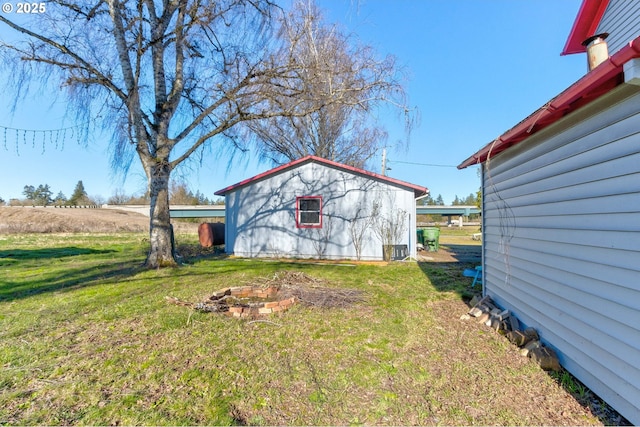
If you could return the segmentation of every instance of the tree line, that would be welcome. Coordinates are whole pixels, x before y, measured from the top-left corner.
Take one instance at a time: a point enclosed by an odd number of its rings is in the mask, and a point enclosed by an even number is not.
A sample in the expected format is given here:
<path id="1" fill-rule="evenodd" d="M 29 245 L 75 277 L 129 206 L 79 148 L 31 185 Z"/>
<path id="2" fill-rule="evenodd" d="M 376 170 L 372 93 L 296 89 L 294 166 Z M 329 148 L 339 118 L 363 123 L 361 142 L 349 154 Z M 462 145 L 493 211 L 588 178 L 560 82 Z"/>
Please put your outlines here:
<path id="1" fill-rule="evenodd" d="M 481 198 L 479 190 L 477 193 L 470 193 L 466 198 L 461 198 L 456 194 L 451 205 L 456 206 L 476 206 L 480 207 Z M 425 206 L 442 206 L 446 205 L 443 199 L 442 195 L 438 194 L 437 198 L 433 198 L 430 194 L 421 199 L 421 204 Z"/>
<path id="2" fill-rule="evenodd" d="M 25 185 L 23 192 L 25 199 L 19 200 L 13 199 L 9 201 L 9 205 L 61 206 L 101 205 L 106 202 L 101 196 L 88 196 L 81 179 L 76 185 L 71 196 L 67 198 L 61 190 L 54 198 L 53 192 L 48 184 L 41 184 L 36 187 L 32 185 Z M 169 189 L 169 197 L 171 205 L 203 205 L 224 204 L 223 198 L 209 199 L 199 191 L 193 192 L 185 182 L 171 182 Z M 146 205 L 151 202 L 148 193 L 141 195 L 128 195 L 122 190 L 116 190 L 113 195 L 106 200 L 107 204 L 114 205 Z M 456 206 L 462 205 L 467 206 L 480 206 L 480 190 L 476 194 L 471 193 L 463 199 L 456 195 L 451 205 Z M 434 198 L 430 194 L 420 200 L 422 205 L 431 206 L 442 206 L 447 205 L 440 193 Z M 7 203 L 4 199 L 0 198 L 0 206 Z"/>
<path id="3" fill-rule="evenodd" d="M 12 199 L 7 203 L 12 206 L 74 206 L 101 205 L 105 203 L 113 205 L 147 205 L 151 202 L 148 193 L 141 195 L 128 195 L 122 190 L 116 190 L 114 194 L 106 200 L 101 196 L 89 196 L 81 179 L 75 187 L 69 199 L 60 190 L 54 198 L 54 192 L 49 184 L 25 185 L 23 191 L 24 199 Z M 182 182 L 171 182 L 170 187 L 170 203 L 174 205 L 207 205 L 224 203 L 222 198 L 211 200 L 199 191 L 194 192 L 188 188 L 188 185 Z M 0 197 L 0 207 L 8 202 Z"/>
<path id="4" fill-rule="evenodd" d="M 22 200 L 11 199 L 10 205 L 20 205 L 47 206 L 51 205 L 58 206 L 71 206 L 92 205 L 97 203 L 89 197 L 85 189 L 82 181 L 78 181 L 72 194 L 68 199 L 63 192 L 60 190 L 54 198 L 54 193 L 49 184 L 39 184 L 37 187 L 33 185 L 25 185 L 22 193 L 26 198 Z M 4 200 L 0 199 L 0 203 L 4 203 Z"/>

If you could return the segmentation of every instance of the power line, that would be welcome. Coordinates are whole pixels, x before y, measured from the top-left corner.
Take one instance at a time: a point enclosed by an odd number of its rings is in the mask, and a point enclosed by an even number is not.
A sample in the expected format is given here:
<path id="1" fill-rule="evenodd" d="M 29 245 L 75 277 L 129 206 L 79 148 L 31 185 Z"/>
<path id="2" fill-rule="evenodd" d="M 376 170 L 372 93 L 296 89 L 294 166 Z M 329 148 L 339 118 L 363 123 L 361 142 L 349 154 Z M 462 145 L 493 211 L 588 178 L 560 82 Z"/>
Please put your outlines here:
<path id="1" fill-rule="evenodd" d="M 457 165 L 433 164 L 419 163 L 413 162 L 397 161 L 387 160 L 387 163 L 396 163 L 407 164 L 423 166 L 436 167 L 450 167 L 457 168 Z"/>

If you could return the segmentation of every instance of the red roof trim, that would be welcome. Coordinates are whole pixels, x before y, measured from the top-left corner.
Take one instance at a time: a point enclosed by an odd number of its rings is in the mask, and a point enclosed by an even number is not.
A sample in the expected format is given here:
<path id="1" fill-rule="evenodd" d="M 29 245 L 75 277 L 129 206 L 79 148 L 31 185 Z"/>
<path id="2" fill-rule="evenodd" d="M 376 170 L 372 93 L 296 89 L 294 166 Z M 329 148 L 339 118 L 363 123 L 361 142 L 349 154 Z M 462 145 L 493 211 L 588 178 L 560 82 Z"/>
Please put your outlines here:
<path id="1" fill-rule="evenodd" d="M 609 0 L 583 0 L 576 18 L 561 55 L 565 55 L 585 52 L 586 48 L 582 44 L 586 39 L 594 35 L 608 5 Z"/>
<path id="2" fill-rule="evenodd" d="M 489 158 L 526 139 L 533 134 L 561 119 L 565 116 L 613 89 L 624 81 L 623 66 L 629 60 L 640 57 L 640 37 L 638 37 L 571 86 L 528 117 L 474 154 L 459 165 L 457 169 L 462 169 L 472 165 L 483 163 Z"/>
<path id="3" fill-rule="evenodd" d="M 310 155 L 272 169 L 265 172 L 232 185 L 217 191 L 213 194 L 220 196 L 255 182 L 259 181 L 268 177 L 284 171 L 301 165 L 305 163 L 314 162 L 339 169 L 345 170 L 355 174 L 366 176 L 374 179 L 387 182 L 394 185 L 404 187 L 413 190 L 416 197 L 427 194 L 429 190 L 425 187 L 422 187 L 399 180 L 350 166 L 315 156 Z"/>

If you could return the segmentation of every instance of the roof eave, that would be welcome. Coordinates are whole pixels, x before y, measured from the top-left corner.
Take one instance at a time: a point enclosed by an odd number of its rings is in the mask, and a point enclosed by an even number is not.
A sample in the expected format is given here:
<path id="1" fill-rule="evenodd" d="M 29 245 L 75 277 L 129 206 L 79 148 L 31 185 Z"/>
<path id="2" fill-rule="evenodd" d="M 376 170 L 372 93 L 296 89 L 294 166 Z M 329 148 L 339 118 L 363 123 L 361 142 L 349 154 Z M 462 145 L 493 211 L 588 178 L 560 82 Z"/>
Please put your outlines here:
<path id="1" fill-rule="evenodd" d="M 222 196 L 231 191 L 249 184 L 253 182 L 257 182 L 263 178 L 287 169 L 309 160 L 312 156 L 307 156 L 269 170 L 265 172 L 231 185 L 224 188 L 215 192 L 213 195 Z"/>
<path id="2" fill-rule="evenodd" d="M 585 52 L 586 48 L 582 43 L 588 38 L 594 35 L 608 5 L 609 0 L 583 0 L 580 8 L 564 47 L 561 55 L 566 55 Z"/>
<path id="3" fill-rule="evenodd" d="M 535 112 L 461 163 L 457 169 L 463 169 L 469 166 L 483 163 L 489 158 L 526 139 L 537 132 L 556 122 L 570 113 L 610 91 L 623 82 L 623 65 L 632 59 L 640 57 L 640 37 L 638 37 L 586 75 Z"/>
<path id="4" fill-rule="evenodd" d="M 349 171 L 355 174 L 366 176 L 379 180 L 384 181 L 413 190 L 415 197 L 420 197 L 429 193 L 427 188 L 399 180 L 383 175 L 350 166 L 312 155 L 309 155 L 267 171 L 263 173 L 247 179 L 217 191 L 214 194 L 218 196 L 222 196 L 228 193 L 272 175 L 297 166 L 307 162 L 316 162 L 340 169 Z"/>

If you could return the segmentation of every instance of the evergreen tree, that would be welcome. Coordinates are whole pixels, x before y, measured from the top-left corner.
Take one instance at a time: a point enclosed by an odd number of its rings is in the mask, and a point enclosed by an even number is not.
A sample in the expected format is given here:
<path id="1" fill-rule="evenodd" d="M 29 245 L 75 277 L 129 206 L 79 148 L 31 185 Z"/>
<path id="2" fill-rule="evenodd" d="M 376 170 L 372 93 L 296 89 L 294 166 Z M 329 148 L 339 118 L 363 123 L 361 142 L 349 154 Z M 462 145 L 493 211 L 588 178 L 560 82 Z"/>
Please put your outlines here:
<path id="1" fill-rule="evenodd" d="M 32 200 L 32 202 L 35 198 L 35 187 L 31 185 L 25 185 L 23 190 L 23 194 L 24 194 L 27 200 Z"/>
<path id="2" fill-rule="evenodd" d="M 441 206 L 445 205 L 443 198 L 441 194 L 439 194 L 435 201 L 435 205 Z"/>
<path id="3" fill-rule="evenodd" d="M 195 195 L 196 200 L 198 205 L 207 205 L 211 204 L 207 197 L 203 196 L 205 195 L 203 194 L 198 191 L 197 191 Z"/>
<path id="4" fill-rule="evenodd" d="M 67 199 L 65 195 L 60 191 L 54 200 L 54 202 L 55 204 L 60 206 L 65 204 L 67 201 Z"/>
<path id="5" fill-rule="evenodd" d="M 434 200 L 430 194 L 427 195 L 427 196 L 421 199 L 421 204 L 424 206 L 430 206 L 435 205 L 435 201 Z"/>
<path id="6" fill-rule="evenodd" d="M 80 180 L 77 184 L 71 197 L 69 200 L 69 204 L 75 206 L 83 204 L 86 204 L 88 200 L 88 196 L 86 192 L 82 181 Z"/>
<path id="7" fill-rule="evenodd" d="M 469 206 L 475 206 L 477 203 L 477 199 L 475 194 L 471 193 L 466 197 L 468 198 L 464 199 L 463 204 Z"/>
<path id="8" fill-rule="evenodd" d="M 40 184 L 37 188 L 28 184 L 24 188 L 23 193 L 27 199 L 31 201 L 35 205 L 40 205 L 45 206 L 52 202 L 52 198 L 51 197 L 53 193 L 50 189 L 49 185 L 45 184 L 45 185 Z"/>
<path id="9" fill-rule="evenodd" d="M 34 196 L 34 201 L 39 205 L 46 206 L 52 202 L 52 192 L 48 184 L 42 185 L 41 183 L 35 191 Z"/>

